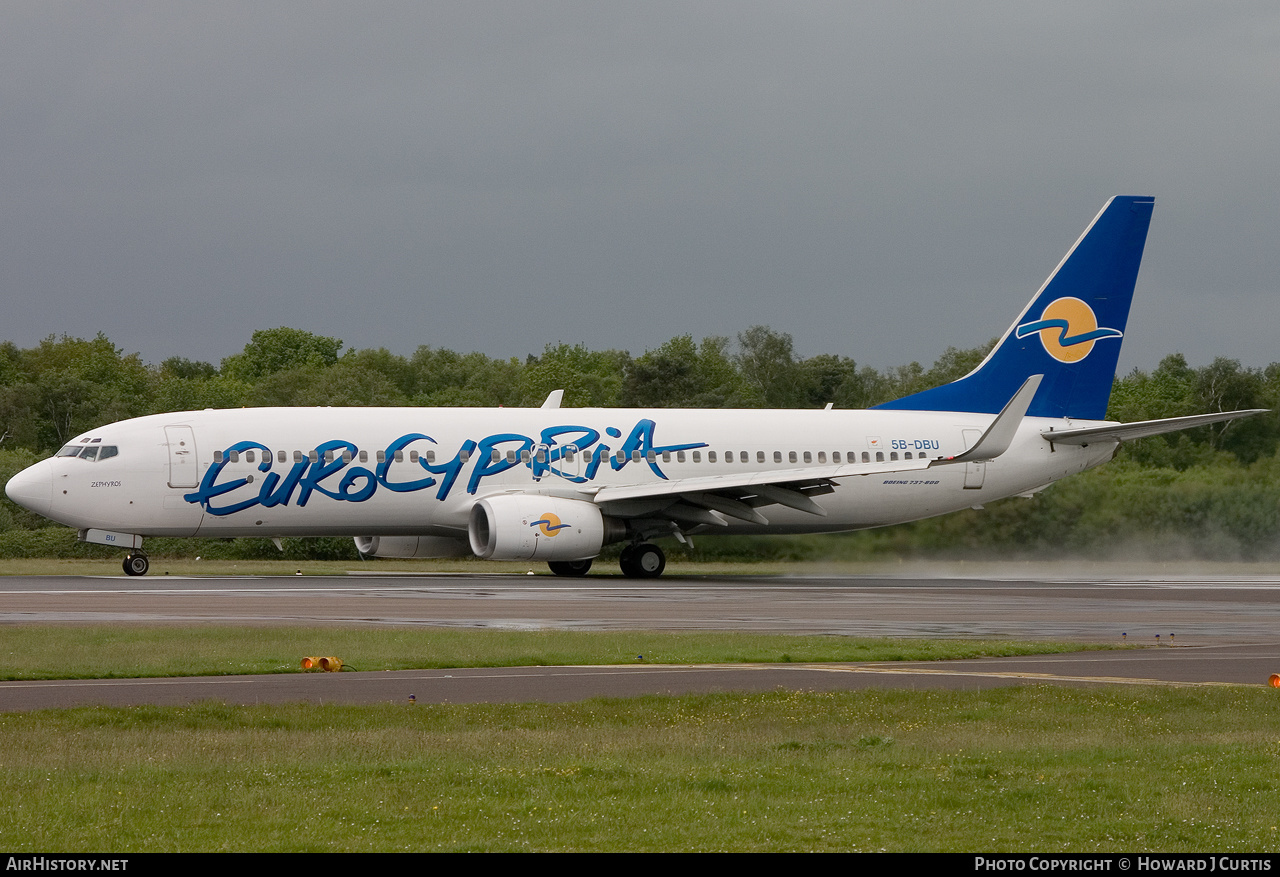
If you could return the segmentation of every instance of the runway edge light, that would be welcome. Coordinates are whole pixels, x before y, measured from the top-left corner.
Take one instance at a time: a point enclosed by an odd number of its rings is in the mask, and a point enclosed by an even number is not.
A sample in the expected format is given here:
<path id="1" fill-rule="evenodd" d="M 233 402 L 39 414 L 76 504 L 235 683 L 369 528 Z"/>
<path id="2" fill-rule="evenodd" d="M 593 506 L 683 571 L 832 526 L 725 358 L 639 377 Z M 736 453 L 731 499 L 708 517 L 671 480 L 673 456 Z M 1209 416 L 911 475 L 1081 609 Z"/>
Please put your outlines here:
<path id="1" fill-rule="evenodd" d="M 341 671 L 344 662 L 339 658 L 331 656 L 318 657 L 308 656 L 301 659 L 301 669 L 308 670 L 317 668 L 329 672 Z"/>

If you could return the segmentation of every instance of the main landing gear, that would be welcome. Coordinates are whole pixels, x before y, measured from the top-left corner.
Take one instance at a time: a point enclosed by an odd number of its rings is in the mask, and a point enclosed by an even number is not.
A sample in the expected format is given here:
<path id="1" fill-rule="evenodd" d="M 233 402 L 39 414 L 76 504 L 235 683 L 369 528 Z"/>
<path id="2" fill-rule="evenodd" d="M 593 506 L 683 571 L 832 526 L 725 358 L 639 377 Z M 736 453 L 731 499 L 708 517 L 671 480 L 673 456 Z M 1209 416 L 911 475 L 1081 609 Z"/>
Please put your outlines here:
<path id="1" fill-rule="evenodd" d="M 620 558 L 620 568 L 625 576 L 633 578 L 656 578 L 661 575 L 665 568 L 665 555 L 659 547 L 651 543 L 639 543 L 629 545 L 623 549 Z"/>
<path id="2" fill-rule="evenodd" d="M 124 558 L 123 565 L 123 571 L 130 576 L 143 576 L 149 571 L 149 560 L 144 554 L 130 554 Z"/>
<path id="3" fill-rule="evenodd" d="M 649 543 L 639 543 L 626 546 L 620 554 L 620 568 L 625 576 L 631 578 L 655 578 L 661 575 L 665 568 L 666 560 L 663 551 L 656 545 Z M 567 577 L 579 577 L 587 575 L 593 565 L 591 559 L 576 561 L 552 561 L 547 563 L 551 572 L 558 576 Z"/>
<path id="4" fill-rule="evenodd" d="M 592 565 L 591 559 L 576 561 L 552 561 L 547 563 L 551 572 L 558 576 L 571 577 L 579 577 L 587 575 Z"/>

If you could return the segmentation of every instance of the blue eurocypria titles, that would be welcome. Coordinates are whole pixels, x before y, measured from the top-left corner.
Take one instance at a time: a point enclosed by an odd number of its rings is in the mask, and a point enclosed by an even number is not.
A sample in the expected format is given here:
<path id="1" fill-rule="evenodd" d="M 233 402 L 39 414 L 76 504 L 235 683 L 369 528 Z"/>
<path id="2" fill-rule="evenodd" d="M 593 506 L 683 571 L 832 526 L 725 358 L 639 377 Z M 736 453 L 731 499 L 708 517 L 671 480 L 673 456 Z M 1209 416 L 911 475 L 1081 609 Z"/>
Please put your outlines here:
<path id="1" fill-rule="evenodd" d="M 483 480 L 520 465 L 529 468 L 533 479 L 551 473 L 572 483 L 589 483 L 605 463 L 618 472 L 638 457 L 658 478 L 667 479 L 658 464 L 659 454 L 707 447 L 701 442 L 659 446 L 654 443 L 655 421 L 641 418 L 616 450 L 604 442 L 599 431 L 582 425 L 562 425 L 543 428 L 538 439 L 515 433 L 501 433 L 462 442 L 451 459 L 429 463 L 425 451 L 440 447 L 430 435 L 409 432 L 388 443 L 383 458 L 373 469 L 353 464 L 360 449 L 353 442 L 337 439 L 315 445 L 313 461 L 309 453 L 285 472 L 273 471 L 275 456 L 268 446 L 248 439 L 225 448 L 221 460 L 209 465 L 196 492 L 183 495 L 186 502 L 199 504 L 209 513 L 220 517 L 255 507 L 305 506 L 315 492 L 338 501 L 365 502 L 380 489 L 404 493 L 436 488 L 435 500 L 445 501 L 467 466 L 471 466 L 465 492 L 475 495 Z M 256 495 L 224 505 L 215 505 L 213 499 L 239 490 L 255 482 L 253 475 L 223 478 L 230 456 L 252 450 L 263 452 L 257 471 L 264 474 Z M 567 450 L 573 449 L 575 469 L 560 465 Z M 608 426 L 603 433 L 614 440 L 623 437 L 620 429 Z M 405 452 L 420 449 L 415 462 Z M 545 449 L 545 454 L 534 453 L 535 445 Z M 577 466 L 578 454 L 586 469 Z"/>

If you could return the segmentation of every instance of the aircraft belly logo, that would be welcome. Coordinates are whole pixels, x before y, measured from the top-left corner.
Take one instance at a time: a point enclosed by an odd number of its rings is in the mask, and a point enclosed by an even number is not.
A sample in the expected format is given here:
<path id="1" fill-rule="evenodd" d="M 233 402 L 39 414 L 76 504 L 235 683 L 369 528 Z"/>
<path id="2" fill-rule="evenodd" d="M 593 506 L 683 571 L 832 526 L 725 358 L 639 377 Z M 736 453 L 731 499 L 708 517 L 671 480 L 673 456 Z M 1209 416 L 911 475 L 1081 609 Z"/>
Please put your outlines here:
<path id="1" fill-rule="evenodd" d="M 1122 337 L 1122 331 L 1113 328 L 1099 327 L 1095 313 L 1087 303 L 1075 297 L 1065 297 L 1054 300 L 1046 307 L 1038 320 L 1018 325 L 1015 336 L 1020 339 L 1038 333 L 1046 353 L 1061 363 L 1076 363 L 1088 356 L 1097 340 Z"/>
<path id="2" fill-rule="evenodd" d="M 557 535 L 560 530 L 569 527 L 569 524 L 562 523 L 559 517 L 551 513 L 545 513 L 542 518 L 531 523 L 530 526 L 538 528 L 542 534 L 547 537 L 553 537 Z"/>

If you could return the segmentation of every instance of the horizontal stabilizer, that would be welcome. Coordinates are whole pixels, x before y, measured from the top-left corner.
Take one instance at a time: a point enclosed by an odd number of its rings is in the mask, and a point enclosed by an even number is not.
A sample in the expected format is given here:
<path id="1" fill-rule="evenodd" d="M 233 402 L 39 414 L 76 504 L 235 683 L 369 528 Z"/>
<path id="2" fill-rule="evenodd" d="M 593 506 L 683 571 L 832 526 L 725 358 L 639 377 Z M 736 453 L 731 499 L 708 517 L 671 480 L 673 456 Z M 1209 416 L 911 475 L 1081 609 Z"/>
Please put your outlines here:
<path id="1" fill-rule="evenodd" d="M 1044 438 L 1054 443 L 1082 445 L 1093 442 L 1108 441 L 1118 442 L 1159 435 L 1225 421 L 1266 413 L 1267 409 L 1250 409 L 1228 412 L 1222 412 L 1111 425 L 1057 431 L 1048 430 L 1041 433 Z"/>

